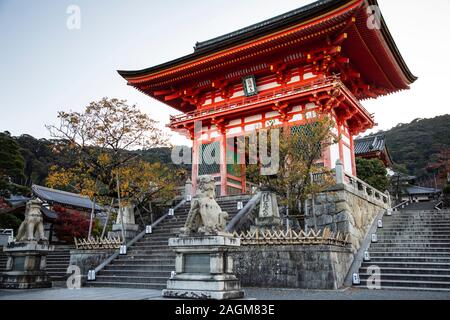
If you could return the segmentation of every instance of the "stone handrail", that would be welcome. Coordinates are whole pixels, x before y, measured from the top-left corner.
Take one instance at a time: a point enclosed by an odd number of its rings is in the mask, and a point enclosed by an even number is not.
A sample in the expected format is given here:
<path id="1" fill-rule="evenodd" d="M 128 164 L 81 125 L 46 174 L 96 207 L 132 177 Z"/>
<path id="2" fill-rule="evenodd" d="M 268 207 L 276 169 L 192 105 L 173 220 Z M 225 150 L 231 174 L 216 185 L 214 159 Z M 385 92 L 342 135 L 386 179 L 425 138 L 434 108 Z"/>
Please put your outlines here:
<path id="1" fill-rule="evenodd" d="M 436 210 L 441 211 L 442 209 L 442 207 L 444 203 L 445 202 L 441 201 L 437 203 L 435 207 Z"/>
<path id="2" fill-rule="evenodd" d="M 120 255 L 120 251 L 121 250 L 117 251 L 102 263 L 94 269 L 94 274 L 96 274 L 99 272 Z M 142 239 L 146 234 L 146 230 L 144 230 L 133 239 L 126 244 L 127 248 L 133 245 L 138 241 Z M 151 225 L 152 229 L 153 229 L 157 226 L 168 217 L 170 216 L 168 212 Z M 187 199 L 183 199 L 178 205 L 173 208 L 174 212 L 176 210 L 187 203 Z"/>
<path id="3" fill-rule="evenodd" d="M 397 211 L 399 208 L 403 208 L 410 203 L 410 200 L 407 200 L 393 207 L 392 208 L 393 211 Z"/>
<path id="4" fill-rule="evenodd" d="M 224 103 L 208 109 L 199 110 L 175 116 L 170 117 L 170 126 L 173 126 L 179 123 L 190 120 L 195 120 L 202 117 L 224 112 L 235 109 L 246 108 L 252 108 L 252 107 L 262 103 L 268 103 L 276 99 L 279 99 L 281 95 L 286 97 L 306 93 L 312 91 L 333 87 L 342 89 L 348 96 L 351 96 L 361 110 L 368 118 L 372 118 L 372 116 L 358 101 L 342 82 L 337 75 L 313 80 L 307 83 L 299 84 L 293 84 L 287 87 L 281 88 L 277 88 L 267 93 L 251 97 L 245 97 L 238 101 Z"/>
<path id="5" fill-rule="evenodd" d="M 226 231 L 231 232 L 235 231 L 235 228 L 238 227 L 241 222 L 244 219 L 249 215 L 260 202 L 262 194 L 263 193 L 259 192 L 258 193 L 254 195 L 250 201 L 244 206 L 244 208 L 239 211 L 229 223 L 227 226 Z"/>
<path id="6" fill-rule="evenodd" d="M 362 264 L 364 259 L 364 255 L 367 250 L 369 250 L 372 241 L 372 234 L 376 233 L 378 229 L 378 220 L 382 219 L 387 211 L 382 209 L 377 215 L 374 220 L 365 237 L 361 244 L 360 248 L 357 251 L 354 256 L 353 262 L 348 271 L 344 283 L 345 287 L 351 287 L 353 283 L 353 276 L 355 273 L 359 273 L 359 270 Z"/>
<path id="7" fill-rule="evenodd" d="M 390 206 L 390 197 L 388 194 L 378 190 L 362 180 L 352 175 L 345 172 L 342 162 L 339 159 L 336 163 L 336 167 L 335 171 L 336 181 L 337 184 L 345 184 L 350 185 L 356 190 L 363 191 L 366 195 L 374 200 L 383 202 L 385 204 Z"/>

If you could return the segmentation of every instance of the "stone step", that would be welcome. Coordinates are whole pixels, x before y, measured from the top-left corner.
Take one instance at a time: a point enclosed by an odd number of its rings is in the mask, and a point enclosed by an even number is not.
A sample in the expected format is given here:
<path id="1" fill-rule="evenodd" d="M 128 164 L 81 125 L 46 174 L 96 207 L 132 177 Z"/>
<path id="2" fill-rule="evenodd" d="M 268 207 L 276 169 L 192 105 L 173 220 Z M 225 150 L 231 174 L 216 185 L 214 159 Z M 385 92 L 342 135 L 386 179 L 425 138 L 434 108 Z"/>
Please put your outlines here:
<path id="1" fill-rule="evenodd" d="M 169 235 L 162 235 L 155 233 L 151 234 L 153 235 L 148 235 L 136 243 L 146 242 L 165 243 L 167 243 L 168 239 L 169 239 Z"/>
<path id="2" fill-rule="evenodd" d="M 375 265 L 379 266 L 381 268 L 418 268 L 439 269 L 450 269 L 450 265 L 449 263 L 427 262 L 418 262 L 400 261 L 402 262 L 396 261 L 380 261 L 375 263 L 371 261 L 369 262 L 363 262 L 361 266 L 362 268 L 367 267 L 369 267 Z"/>
<path id="3" fill-rule="evenodd" d="M 166 248 L 169 244 L 169 241 L 170 237 L 169 237 L 165 240 L 146 239 L 144 239 L 134 244 L 137 246 L 145 245 L 148 246 L 166 246 Z"/>
<path id="4" fill-rule="evenodd" d="M 438 224 L 410 223 L 406 223 L 402 224 L 398 223 L 395 224 L 383 223 L 384 225 L 383 229 L 391 230 L 398 230 L 402 231 L 410 229 L 413 230 L 422 230 L 429 231 L 427 230 L 435 231 L 433 230 L 440 231 L 448 231 L 450 228 L 450 226 L 442 224 Z"/>
<path id="5" fill-rule="evenodd" d="M 139 242 L 129 248 L 131 249 L 134 247 L 139 248 L 143 247 L 148 248 L 168 248 L 168 246 L 169 240 L 161 242 L 144 241 L 146 242 Z"/>
<path id="6" fill-rule="evenodd" d="M 450 236 L 450 230 L 449 232 L 443 231 L 403 231 L 405 232 L 399 231 L 391 231 L 383 229 L 378 229 L 377 233 L 381 235 L 390 235 L 394 236 L 403 235 L 409 235 L 422 236 L 420 235 L 429 236 L 441 235 L 444 236 Z"/>
<path id="7" fill-rule="evenodd" d="M 175 257 L 175 255 L 173 252 L 169 251 L 166 253 L 160 254 L 162 253 L 143 254 L 131 255 L 123 256 L 118 260 L 123 259 L 128 261 L 131 260 L 154 260 L 161 259 L 161 257 Z"/>
<path id="8" fill-rule="evenodd" d="M 96 276 L 96 281 L 105 282 L 113 282 L 117 281 L 123 283 L 151 283 L 155 284 L 159 283 L 161 284 L 165 284 L 170 277 L 171 276 L 167 277 L 166 276 L 162 277 L 154 277 L 132 276 L 105 276 L 100 274 Z"/>
<path id="9" fill-rule="evenodd" d="M 47 263 L 47 267 L 57 268 L 61 268 L 63 269 L 68 267 L 69 265 L 69 263 Z"/>
<path id="10" fill-rule="evenodd" d="M 114 266 L 125 266 L 140 265 L 138 266 L 144 265 L 153 266 L 162 265 L 166 265 L 171 264 L 175 265 L 175 260 L 174 258 L 172 259 L 157 259 L 137 260 L 115 260 L 109 265 Z"/>
<path id="11" fill-rule="evenodd" d="M 366 280 L 375 275 L 379 275 L 381 280 L 394 280 L 417 281 L 429 281 L 448 282 L 450 286 L 450 275 L 440 274 L 419 274 L 421 273 L 413 274 L 409 273 L 405 274 L 401 274 L 397 273 L 392 274 L 384 272 L 382 272 L 379 274 L 370 275 L 366 274 L 360 274 L 360 278 L 363 280 Z"/>
<path id="12" fill-rule="evenodd" d="M 395 223 L 399 224 L 412 223 L 419 223 L 434 224 L 438 223 L 449 224 L 450 222 L 450 216 L 447 220 L 447 218 L 424 218 L 418 217 L 416 218 L 405 218 L 401 219 L 397 218 L 386 218 L 382 219 L 387 223 Z"/>
<path id="13" fill-rule="evenodd" d="M 395 231 L 417 231 L 421 232 L 434 231 L 449 232 L 450 228 L 445 226 L 439 225 L 431 226 L 433 225 L 415 224 L 405 224 L 401 225 L 399 224 L 390 226 L 392 225 L 386 224 L 384 222 L 384 227 L 380 229 L 382 230 Z"/>
<path id="14" fill-rule="evenodd" d="M 440 292 L 449 292 L 450 290 L 450 289 L 442 288 L 430 288 L 410 287 L 400 287 L 384 285 L 382 287 L 383 290 L 390 290 L 397 291 L 401 290 L 408 291 L 421 291 Z M 361 289 L 367 289 L 366 287 L 362 286 L 355 286 L 358 287 Z"/>
<path id="15" fill-rule="evenodd" d="M 128 248 L 128 251 L 129 255 L 145 253 L 146 252 L 173 252 L 173 250 L 166 245 L 167 246 L 152 246 L 148 245 L 150 246 L 143 246 L 137 247 L 133 246 L 130 248 Z"/>
<path id="16" fill-rule="evenodd" d="M 395 235 L 397 236 L 386 235 L 382 233 L 378 233 L 378 241 L 381 242 L 403 241 L 427 242 L 432 242 L 434 241 L 439 242 L 444 241 L 442 242 L 450 241 L 450 237 L 435 236 L 432 235 L 428 236 L 423 235 L 419 236 L 411 235 Z"/>
<path id="17" fill-rule="evenodd" d="M 391 253 L 400 252 L 422 252 L 426 251 L 428 253 L 446 253 L 450 252 L 450 247 L 429 248 L 419 247 L 393 247 L 389 246 L 385 247 L 380 246 L 376 247 L 371 247 L 369 248 L 369 252 L 393 252 Z"/>
<path id="18" fill-rule="evenodd" d="M 378 247 L 380 246 L 397 248 L 395 247 L 421 247 L 421 248 L 425 247 L 435 248 L 450 247 L 449 243 L 431 242 L 420 241 L 412 242 L 414 241 L 402 242 L 398 242 L 396 243 L 391 241 L 387 241 L 385 242 L 381 242 L 371 243 L 371 247 Z"/>
<path id="19" fill-rule="evenodd" d="M 128 251 L 128 255 L 137 256 L 146 255 L 150 255 L 165 256 L 169 253 L 173 253 L 173 250 L 167 247 L 165 248 L 167 249 L 152 250 L 154 249 L 141 249 L 133 248 Z"/>
<path id="20" fill-rule="evenodd" d="M 418 288 L 418 290 L 431 289 L 445 289 L 450 290 L 450 282 L 428 281 L 422 281 L 400 280 L 383 280 L 379 281 L 382 288 L 387 287 L 396 287 L 400 288 L 404 287 L 411 288 L 411 287 Z M 361 280 L 361 286 L 367 286 L 366 280 Z"/>
<path id="21" fill-rule="evenodd" d="M 47 257 L 54 258 L 70 258 L 70 254 L 51 254 L 47 255 Z"/>
<path id="22" fill-rule="evenodd" d="M 160 239 L 146 238 L 142 240 L 137 242 L 135 245 L 143 244 L 150 245 L 148 244 L 155 245 L 168 245 L 168 242 L 170 237 L 165 238 L 167 239 Z"/>
<path id="23" fill-rule="evenodd" d="M 396 256 L 400 257 L 403 256 L 407 256 L 434 257 L 450 257 L 450 252 L 431 252 L 409 251 L 399 251 L 395 252 L 377 251 L 371 251 L 369 250 L 371 257 L 385 257 Z"/>
<path id="24" fill-rule="evenodd" d="M 433 224 L 440 223 L 449 224 L 450 222 L 450 216 L 446 217 L 408 217 L 400 218 L 386 217 L 386 216 L 382 219 L 387 223 L 396 223 L 400 224 L 409 223 L 422 223 Z"/>
<path id="25" fill-rule="evenodd" d="M 51 265 L 47 265 L 46 270 L 49 271 L 64 271 L 64 273 L 67 269 L 69 265 L 68 265 L 65 267 L 56 267 Z"/>
<path id="26" fill-rule="evenodd" d="M 384 225 L 384 228 L 383 228 L 379 230 L 383 230 L 391 232 L 399 232 L 410 231 L 425 232 L 429 231 L 440 232 L 450 232 L 450 228 L 446 227 L 445 228 L 439 227 L 428 228 L 424 227 L 410 227 L 406 226 L 401 228 L 399 227 L 391 227 Z"/>
<path id="27" fill-rule="evenodd" d="M 124 270 L 137 271 L 155 272 L 156 271 L 168 271 L 170 272 L 174 270 L 175 264 L 171 264 L 149 265 L 141 265 L 138 264 L 134 265 L 127 265 L 126 268 L 124 266 L 120 265 L 121 266 L 113 265 L 109 265 L 102 270 L 101 273 L 105 271 L 118 271 L 120 272 Z"/>
<path id="28" fill-rule="evenodd" d="M 382 257 L 372 257 L 370 262 L 374 264 L 378 263 L 379 262 L 431 262 L 446 263 L 450 263 L 450 258 L 448 257 L 438 257 L 434 256 L 430 257 L 412 256 L 384 256 Z"/>
<path id="29" fill-rule="evenodd" d="M 171 274 L 171 270 L 146 271 L 144 270 L 131 270 L 125 269 L 120 271 L 116 270 L 103 270 L 97 275 L 104 277 L 104 276 L 109 277 L 113 277 L 111 276 L 118 277 L 142 277 L 143 279 L 152 278 L 162 278 L 169 279 Z"/>
<path id="30" fill-rule="evenodd" d="M 165 245 L 154 245 L 148 244 L 150 245 L 142 246 L 130 246 L 132 247 L 128 248 L 128 251 L 133 252 L 136 250 L 139 251 L 139 250 L 143 250 L 148 251 L 148 250 L 155 251 L 165 251 L 169 250 L 172 251 L 167 244 Z"/>
<path id="31" fill-rule="evenodd" d="M 446 268 L 441 269 L 429 268 L 396 268 L 384 267 L 380 269 L 383 275 L 384 273 L 389 274 L 433 274 L 450 275 L 450 269 L 444 269 Z M 360 275 L 365 274 L 367 274 L 368 270 L 367 266 L 359 269 Z"/>
<path id="32" fill-rule="evenodd" d="M 94 287 L 117 288 L 124 288 L 145 289 L 149 289 L 160 290 L 166 288 L 166 283 L 149 283 L 135 282 L 137 283 L 129 282 L 115 282 L 117 281 L 110 282 L 100 281 L 96 280 L 98 281 L 91 282 L 87 285 L 90 286 Z"/>
<path id="33" fill-rule="evenodd" d="M 403 215 L 383 216 L 383 218 L 387 221 L 407 221 L 422 220 L 426 221 L 429 220 L 431 221 L 436 220 L 449 222 L 450 220 L 450 214 L 445 214 L 447 215 Z"/>
<path id="34" fill-rule="evenodd" d="M 427 239 L 423 241 L 418 240 L 414 239 L 394 239 L 396 238 L 390 239 L 384 239 L 381 237 L 379 237 L 379 242 L 380 242 L 393 245 L 398 243 L 399 244 L 403 244 L 401 243 L 408 244 L 415 244 L 413 243 L 422 244 L 444 244 L 448 246 L 450 246 L 450 239 Z"/>
<path id="35" fill-rule="evenodd" d="M 141 249 L 139 250 L 146 249 L 160 250 L 163 249 L 169 249 L 168 242 L 168 241 L 164 243 L 157 243 L 155 244 L 151 242 L 145 243 L 138 243 L 130 247 L 128 247 L 128 250 Z"/>
<path id="36" fill-rule="evenodd" d="M 53 272 L 47 271 L 47 273 L 48 273 L 50 277 L 55 278 L 67 278 L 71 275 L 64 272 Z"/>
<path id="37" fill-rule="evenodd" d="M 383 220 L 387 222 L 394 223 L 405 223 L 411 222 L 411 223 L 415 222 L 420 223 L 446 223 L 446 224 L 450 223 L 450 216 L 441 217 L 443 216 L 439 217 L 402 217 L 404 218 L 398 217 L 383 217 Z"/>

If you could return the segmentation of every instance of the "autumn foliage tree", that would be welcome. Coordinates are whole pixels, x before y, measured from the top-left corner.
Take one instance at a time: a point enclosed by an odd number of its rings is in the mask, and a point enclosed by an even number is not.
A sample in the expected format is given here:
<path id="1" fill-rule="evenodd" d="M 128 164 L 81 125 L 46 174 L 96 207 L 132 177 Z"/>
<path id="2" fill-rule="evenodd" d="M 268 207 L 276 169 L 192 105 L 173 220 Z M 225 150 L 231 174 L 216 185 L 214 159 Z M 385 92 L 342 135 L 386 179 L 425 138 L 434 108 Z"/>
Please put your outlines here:
<path id="1" fill-rule="evenodd" d="M 74 210 L 69 210 L 61 206 L 56 205 L 52 208 L 57 214 L 56 220 L 54 224 L 54 230 L 58 240 L 68 243 L 73 243 L 75 238 L 85 238 L 88 236 L 88 232 L 90 221 L 85 213 Z M 98 221 L 93 221 L 93 236 L 97 236 L 100 234 Z"/>
<path id="2" fill-rule="evenodd" d="M 279 135 L 277 135 L 279 142 L 279 160 L 280 166 L 278 172 L 273 175 L 260 175 L 261 171 L 262 163 L 247 165 L 247 175 L 250 181 L 272 189 L 275 193 L 279 195 L 282 204 L 289 208 L 293 215 L 299 214 L 301 210 L 301 206 L 310 194 L 317 193 L 322 191 L 332 184 L 332 179 L 330 170 L 326 169 L 320 161 L 322 159 L 323 151 L 332 144 L 336 143 L 339 138 L 333 135 L 334 122 L 325 116 L 320 118 L 312 119 L 300 127 L 276 127 L 272 126 L 268 131 L 268 136 L 271 137 L 271 131 L 275 130 L 279 130 Z M 269 140 L 269 153 L 274 151 L 270 147 L 275 145 Z"/>
<path id="3" fill-rule="evenodd" d="M 154 120 L 150 119 L 148 115 L 140 111 L 136 105 L 128 105 L 126 101 L 105 98 L 100 101 L 91 103 L 83 112 L 59 112 L 58 117 L 61 123 L 57 126 L 53 125 L 47 126 L 53 138 L 58 139 L 59 143 L 55 147 L 55 152 L 68 154 L 72 157 L 71 166 L 53 166 L 47 179 L 47 185 L 54 188 L 58 188 L 87 195 L 92 199 L 95 197 L 97 202 L 109 205 L 111 200 L 119 199 L 119 188 L 122 202 L 132 204 L 158 196 L 171 198 L 175 187 L 177 174 L 175 170 L 170 171 L 162 164 L 150 164 L 143 161 L 139 151 L 168 145 L 167 139 Z"/>

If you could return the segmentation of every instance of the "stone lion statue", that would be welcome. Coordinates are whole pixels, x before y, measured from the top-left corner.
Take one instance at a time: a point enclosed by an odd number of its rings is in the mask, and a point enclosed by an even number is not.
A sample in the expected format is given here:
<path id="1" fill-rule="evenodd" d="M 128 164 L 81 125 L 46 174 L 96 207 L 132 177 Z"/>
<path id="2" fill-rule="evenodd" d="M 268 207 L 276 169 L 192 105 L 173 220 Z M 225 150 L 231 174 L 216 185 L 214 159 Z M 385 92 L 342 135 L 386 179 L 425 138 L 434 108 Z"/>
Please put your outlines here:
<path id="1" fill-rule="evenodd" d="M 215 199 L 215 182 L 213 177 L 209 176 L 199 176 L 197 182 L 197 195 L 192 199 L 191 208 L 186 221 L 185 227 L 181 229 L 182 235 L 187 236 L 193 233 L 196 233 L 208 235 L 216 235 L 220 233 L 225 233 L 226 223 L 228 216 L 227 212 L 222 211 Z"/>
<path id="2" fill-rule="evenodd" d="M 43 219 L 42 214 L 40 210 L 41 206 L 41 202 L 38 200 L 30 200 L 26 206 L 25 219 L 20 226 L 16 240 L 19 241 L 48 241 L 44 234 L 44 230 Z"/>

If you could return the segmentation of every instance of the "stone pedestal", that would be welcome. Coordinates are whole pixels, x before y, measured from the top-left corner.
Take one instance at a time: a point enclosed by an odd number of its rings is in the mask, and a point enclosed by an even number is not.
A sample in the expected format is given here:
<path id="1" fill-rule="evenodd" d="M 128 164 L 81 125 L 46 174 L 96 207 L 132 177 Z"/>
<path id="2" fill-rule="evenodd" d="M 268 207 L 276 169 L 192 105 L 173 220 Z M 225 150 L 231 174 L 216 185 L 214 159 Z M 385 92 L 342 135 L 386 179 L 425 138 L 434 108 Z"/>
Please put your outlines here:
<path id="1" fill-rule="evenodd" d="M 240 245 L 240 239 L 234 238 L 230 235 L 221 235 L 217 236 L 186 237 L 176 238 L 171 238 L 168 245 L 173 248 L 176 254 L 175 274 L 167 281 L 167 289 L 163 290 L 163 296 L 168 298 L 207 299 L 219 300 L 228 299 L 236 299 L 244 297 L 244 291 L 241 290 L 240 283 L 233 272 L 233 261 L 232 254 Z"/>
<path id="2" fill-rule="evenodd" d="M 115 237 L 122 237 L 122 224 L 123 224 L 125 243 L 135 238 L 138 234 L 139 226 L 135 222 L 134 206 L 130 205 L 130 206 L 121 207 L 118 213 L 115 224 L 112 227 L 112 232 L 108 232 L 108 237 L 112 238 Z"/>
<path id="3" fill-rule="evenodd" d="M 128 242 L 136 237 L 139 232 L 139 225 L 135 224 L 124 224 L 124 232 L 125 242 Z M 107 233 L 109 238 L 113 238 L 122 237 L 122 225 L 120 224 L 114 224 L 112 227 L 112 231 Z"/>
<path id="4" fill-rule="evenodd" d="M 44 243 L 32 242 L 16 242 L 5 246 L 3 252 L 8 256 L 6 271 L 0 274 L 0 288 L 9 289 L 23 289 L 50 288 L 52 285 L 51 281 L 46 271 L 46 258 L 48 253 L 54 250 L 54 247 Z"/>
<path id="5" fill-rule="evenodd" d="M 280 216 L 277 201 L 276 195 L 269 191 L 262 191 L 261 201 L 260 204 L 260 208 L 258 216 L 255 220 L 255 227 L 263 231 L 268 229 L 269 230 L 278 229 L 282 227 L 282 220 Z"/>

